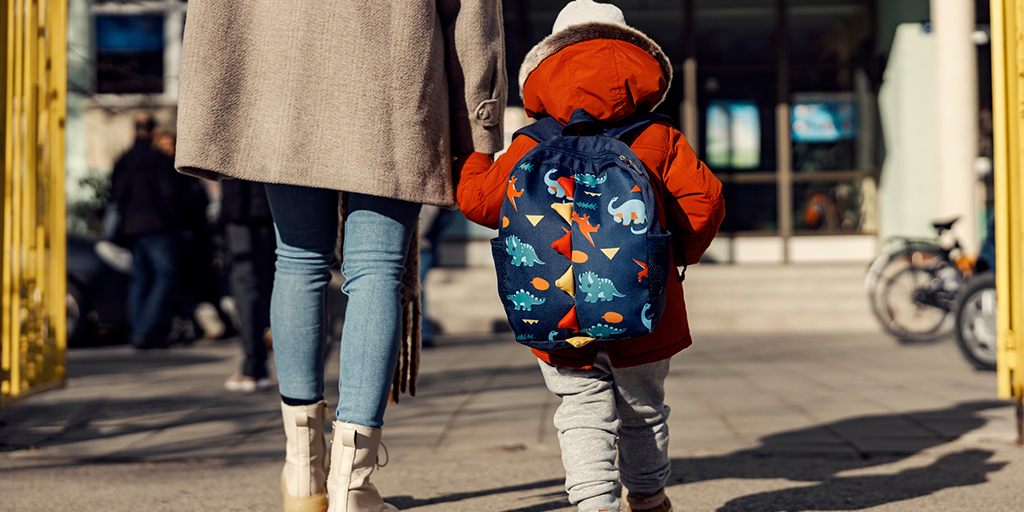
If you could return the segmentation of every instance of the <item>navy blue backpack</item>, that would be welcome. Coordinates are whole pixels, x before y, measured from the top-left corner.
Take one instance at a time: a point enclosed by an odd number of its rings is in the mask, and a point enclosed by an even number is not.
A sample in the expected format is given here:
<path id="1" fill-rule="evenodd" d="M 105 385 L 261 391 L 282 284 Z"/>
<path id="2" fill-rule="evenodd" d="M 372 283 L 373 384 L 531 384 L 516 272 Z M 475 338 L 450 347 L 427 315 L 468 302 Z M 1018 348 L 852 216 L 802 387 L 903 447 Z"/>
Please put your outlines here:
<path id="1" fill-rule="evenodd" d="M 516 132 L 515 136 L 528 136 L 538 142 L 514 167 L 508 179 L 498 235 L 491 243 L 497 272 L 499 294 L 518 342 L 541 351 L 583 346 L 591 342 L 638 337 L 652 332 L 665 306 L 665 285 L 670 266 L 670 235 L 660 222 L 655 193 L 642 162 L 620 138 L 666 117 L 643 112 L 613 125 L 601 124 L 581 108 L 576 110 L 565 127 L 549 116 Z"/>

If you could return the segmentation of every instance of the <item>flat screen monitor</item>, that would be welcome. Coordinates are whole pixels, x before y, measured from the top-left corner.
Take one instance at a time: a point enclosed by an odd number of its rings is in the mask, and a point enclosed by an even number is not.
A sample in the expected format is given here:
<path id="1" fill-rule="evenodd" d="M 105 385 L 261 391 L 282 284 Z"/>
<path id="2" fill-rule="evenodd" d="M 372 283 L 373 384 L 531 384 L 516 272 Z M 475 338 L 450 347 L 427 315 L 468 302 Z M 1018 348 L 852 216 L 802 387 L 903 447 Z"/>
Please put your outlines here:
<path id="1" fill-rule="evenodd" d="M 836 142 L 847 139 L 854 139 L 857 135 L 857 111 L 856 100 L 850 95 L 822 95 L 818 96 L 801 96 L 795 97 L 791 109 L 791 135 L 793 142 L 820 143 Z"/>
<path id="2" fill-rule="evenodd" d="M 761 145 L 761 130 L 759 110 L 755 102 L 740 100 L 714 100 L 709 103 L 706 114 L 706 131 L 705 162 L 710 166 L 716 168 L 753 169 L 760 167 Z"/>

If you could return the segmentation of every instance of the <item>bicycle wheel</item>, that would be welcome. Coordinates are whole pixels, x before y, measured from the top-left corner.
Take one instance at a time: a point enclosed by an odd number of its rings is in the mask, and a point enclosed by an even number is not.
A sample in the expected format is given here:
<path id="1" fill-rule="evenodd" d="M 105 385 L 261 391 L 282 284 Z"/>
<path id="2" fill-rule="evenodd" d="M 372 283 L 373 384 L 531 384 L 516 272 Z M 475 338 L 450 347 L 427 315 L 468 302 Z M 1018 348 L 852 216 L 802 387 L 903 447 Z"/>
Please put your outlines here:
<path id="1" fill-rule="evenodd" d="M 901 341 L 931 341 L 948 334 L 954 323 L 949 313 L 955 301 L 955 294 L 962 281 L 960 271 L 938 250 L 910 249 L 893 254 L 874 280 L 874 286 L 869 291 L 872 309 L 884 329 Z"/>
<path id="2" fill-rule="evenodd" d="M 997 310 L 995 276 L 993 272 L 986 272 L 971 279 L 961 293 L 956 318 L 956 332 L 958 344 L 966 359 L 977 369 L 992 371 L 996 370 L 997 350 Z"/>

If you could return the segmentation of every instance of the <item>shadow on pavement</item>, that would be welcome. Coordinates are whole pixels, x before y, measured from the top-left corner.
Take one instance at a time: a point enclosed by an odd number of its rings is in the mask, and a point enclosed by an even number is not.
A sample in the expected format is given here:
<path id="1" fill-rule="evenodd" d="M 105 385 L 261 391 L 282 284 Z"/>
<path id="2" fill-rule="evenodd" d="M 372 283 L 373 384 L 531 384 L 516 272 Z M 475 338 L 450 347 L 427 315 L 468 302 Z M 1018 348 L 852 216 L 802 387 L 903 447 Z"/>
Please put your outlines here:
<path id="1" fill-rule="evenodd" d="M 507 486 L 479 491 L 456 493 L 425 499 L 417 499 L 411 496 L 385 496 L 386 501 L 403 510 L 442 503 L 450 503 L 485 496 L 540 489 L 556 486 L 560 486 L 565 482 L 561 479 L 550 479 L 526 484 Z M 562 500 L 522 509 L 516 509 L 516 512 L 534 511 L 539 512 L 563 507 L 569 505 L 568 501 L 564 499 L 565 492 L 557 492 L 545 496 L 561 496 Z"/>
<path id="2" fill-rule="evenodd" d="M 860 510 L 928 495 L 946 488 L 975 485 L 987 482 L 987 474 L 1002 469 L 1007 463 L 986 463 L 994 452 L 973 449 L 946 455 L 926 467 L 906 469 L 895 474 L 828 478 L 814 486 L 792 488 L 744 496 L 731 500 L 717 510 L 724 512 L 772 512 L 783 510 L 790 512 L 817 510 Z"/>
<path id="3" fill-rule="evenodd" d="M 134 373 L 144 373 L 167 368 L 177 368 L 220 361 L 224 358 L 179 350 L 152 350 L 144 352 L 129 352 L 118 347 L 114 350 L 101 348 L 77 349 L 69 351 L 68 377 L 71 379 L 99 375 L 110 375 Z"/>
<path id="4" fill-rule="evenodd" d="M 896 463 L 922 451 L 954 440 L 986 423 L 980 412 L 1007 406 L 1006 402 L 982 401 L 965 403 L 947 409 L 852 418 L 805 429 L 784 432 L 764 437 L 758 447 L 719 456 L 678 458 L 672 460 L 673 477 L 669 487 L 722 479 L 781 479 L 815 484 L 737 497 L 719 508 L 720 512 L 760 512 L 823 510 L 859 510 L 928 495 L 943 489 L 981 484 L 988 480 L 987 474 L 1001 469 L 1007 464 L 987 462 L 995 452 L 975 449 L 948 454 L 923 467 L 905 469 L 892 474 L 842 477 L 841 472 Z M 406 508 L 496 494 L 561 485 L 561 480 L 546 480 L 518 486 L 496 488 L 472 493 L 454 494 L 426 500 L 399 497 Z M 569 507 L 564 493 L 553 493 L 545 503 L 503 512 L 540 512 Z"/>
<path id="5" fill-rule="evenodd" d="M 31 450 L 85 442 L 94 443 L 105 440 L 117 443 L 96 451 L 99 455 L 81 454 L 69 455 L 83 461 L 130 461 L 153 457 L 172 458 L 177 454 L 194 454 L 198 451 L 221 449 L 243 437 L 269 428 L 264 423 L 268 414 L 275 412 L 277 408 L 267 406 L 264 394 L 245 394 L 204 396 L 183 394 L 167 396 L 151 396 L 136 398 L 96 398 L 54 403 L 24 403 L 0 413 L 0 453 L 21 450 Z M 159 444 L 142 443 L 143 449 L 134 449 L 141 437 L 159 435 L 166 431 L 180 428 L 203 429 L 203 435 L 171 436 Z"/>

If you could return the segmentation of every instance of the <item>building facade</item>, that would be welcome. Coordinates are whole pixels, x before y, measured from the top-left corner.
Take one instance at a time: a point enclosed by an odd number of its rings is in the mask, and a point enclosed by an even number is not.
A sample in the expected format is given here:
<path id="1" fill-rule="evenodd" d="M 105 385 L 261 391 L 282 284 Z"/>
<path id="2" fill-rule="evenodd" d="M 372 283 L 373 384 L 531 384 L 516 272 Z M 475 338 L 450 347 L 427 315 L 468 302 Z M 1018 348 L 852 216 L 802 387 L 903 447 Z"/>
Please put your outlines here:
<path id="1" fill-rule="evenodd" d="M 983 193 L 959 190 L 976 178 L 971 161 L 961 170 L 941 171 L 949 145 L 938 141 L 954 138 L 966 146 L 957 155 L 984 156 L 984 139 L 979 142 L 978 125 L 962 126 L 964 116 L 982 119 L 991 95 L 978 94 L 978 81 L 970 78 L 964 88 L 975 91 L 947 130 L 937 115 L 931 145 L 898 147 L 902 140 L 885 135 L 882 121 L 898 112 L 923 120 L 939 109 L 938 98 L 920 112 L 879 104 L 898 25 L 915 24 L 924 35 L 922 45 L 941 45 L 942 30 L 932 31 L 929 0 L 618 0 L 628 22 L 658 41 L 675 65 L 675 83 L 659 111 L 675 119 L 697 153 L 725 184 L 727 219 L 707 258 L 722 262 L 867 261 L 880 250 L 880 239 L 897 234 L 928 235 L 930 219 L 951 213 L 944 195 L 973 194 L 957 208 L 983 203 Z M 130 117 L 138 108 L 153 110 L 164 125 L 173 126 L 181 36 L 188 3 L 181 0 L 122 1 L 71 0 L 87 7 L 87 82 L 83 87 L 80 135 L 85 142 L 69 171 L 95 177 L 109 171 L 116 155 L 130 144 Z M 530 0 L 503 0 L 509 77 L 516 77 L 526 51 L 548 34 L 562 3 Z M 486 263 L 488 251 L 471 248 L 491 235 L 489 231 L 461 224 L 449 240 L 442 259 L 449 264 Z M 911 82 L 937 83 L 938 73 L 960 73 L 971 64 L 984 75 L 984 45 L 975 61 L 942 64 L 932 52 L 933 64 L 887 74 Z M 984 31 L 987 20 L 987 0 L 934 0 L 944 5 L 955 4 L 975 18 L 968 23 Z M 519 106 L 516 80 L 510 80 L 510 113 L 506 123 L 509 134 L 527 121 Z M 899 188 L 896 184 L 916 181 L 938 183 L 934 190 Z M 961 178 L 960 172 L 972 175 L 966 180 L 943 179 L 944 173 Z M 926 208 L 904 208 L 904 203 L 926 204 Z M 924 192 L 936 197 L 932 201 L 916 197 Z M 901 159 L 884 165 L 891 152 Z"/>

